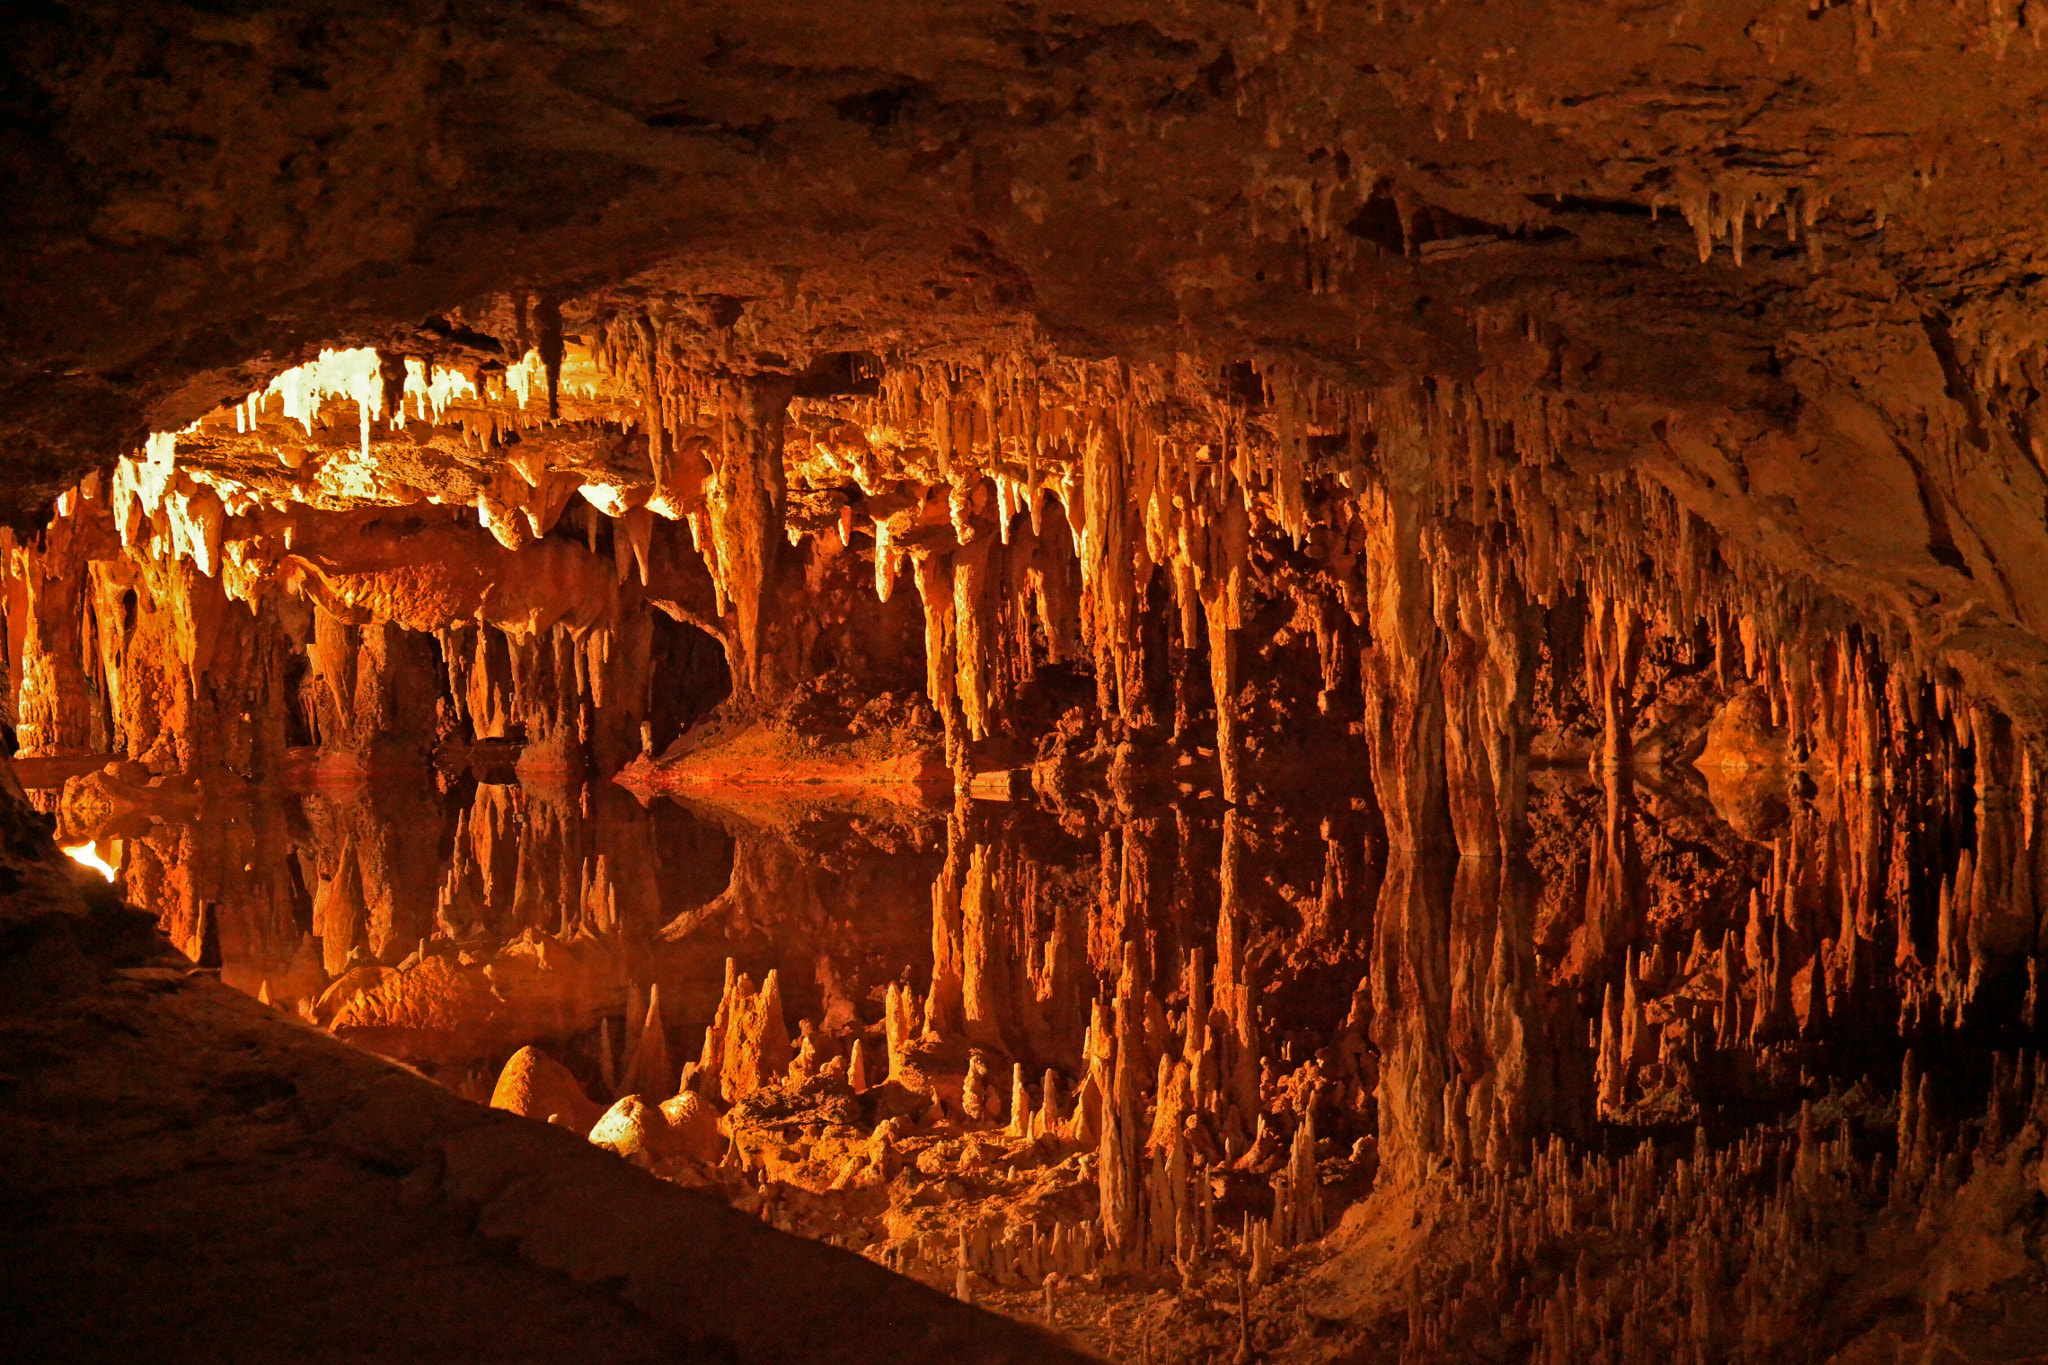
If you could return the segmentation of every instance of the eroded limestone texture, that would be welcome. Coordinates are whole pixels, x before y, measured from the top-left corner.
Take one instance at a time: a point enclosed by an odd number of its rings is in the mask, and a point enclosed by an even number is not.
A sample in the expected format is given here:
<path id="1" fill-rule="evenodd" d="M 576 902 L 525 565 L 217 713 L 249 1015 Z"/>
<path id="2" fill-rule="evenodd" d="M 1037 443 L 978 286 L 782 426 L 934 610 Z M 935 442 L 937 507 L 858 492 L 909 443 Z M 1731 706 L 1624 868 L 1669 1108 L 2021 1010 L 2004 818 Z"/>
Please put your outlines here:
<path id="1" fill-rule="evenodd" d="M 25 16 L 1 70 L 17 287 L 0 293 L 6 687 L 23 864 L 49 874 L 26 803 L 101 856 L 184 955 L 280 1011 L 752 1212 L 1130 1361 L 2026 1359 L 2048 1334 L 2041 975 L 2048 952 L 2048 463 L 2041 446 L 2041 19 L 2024 3 L 1446 7 L 1194 0 L 1170 6 L 460 6 L 436 17 L 80 4 Z"/>
<path id="2" fill-rule="evenodd" d="M 654 315 L 568 305 L 556 354 L 465 372 L 367 350 L 328 354 L 68 492 L 39 541 L 10 549 L 9 636 L 21 761 L 73 837 L 120 845 L 124 884 L 192 957 L 312 1023 L 793 1228 L 1023 1315 L 1085 1283 L 1103 1316 L 1067 1323 L 1110 1354 L 1361 1349 L 1398 1312 L 1412 1356 L 1485 1348 L 1557 1358 L 1793 1350 L 1844 1239 L 1890 1238 L 1928 1280 L 1922 1318 L 1974 1322 L 1920 1224 L 1983 1216 L 2016 1251 L 1972 1291 L 2008 1293 L 2030 1265 L 2033 1069 L 2048 871 L 2025 682 L 1936 649 L 1915 618 L 1744 549 L 1659 482 L 1568 469 L 1569 409 L 1545 394 L 1538 333 L 1500 330 L 1481 379 L 1361 394 L 1281 363 L 1222 372 L 1024 357 L 896 363 L 848 352 L 788 381 L 718 378 Z M 1866 1350 L 1906 1326 L 1840 1318 L 1830 1348 Z M 1144 1295 L 1163 1285 L 1195 1309 L 1190 1322 L 1152 1322 Z M 1997 1160 L 2020 1174 L 1989 1214 L 1974 1209 Z M 1392 1209 L 1430 1210 L 1389 1245 L 1371 1241 Z M 1639 1209 L 1664 1180 L 1702 1204 Z M 1670 1285 L 1602 1270 L 1635 1256 Z"/>

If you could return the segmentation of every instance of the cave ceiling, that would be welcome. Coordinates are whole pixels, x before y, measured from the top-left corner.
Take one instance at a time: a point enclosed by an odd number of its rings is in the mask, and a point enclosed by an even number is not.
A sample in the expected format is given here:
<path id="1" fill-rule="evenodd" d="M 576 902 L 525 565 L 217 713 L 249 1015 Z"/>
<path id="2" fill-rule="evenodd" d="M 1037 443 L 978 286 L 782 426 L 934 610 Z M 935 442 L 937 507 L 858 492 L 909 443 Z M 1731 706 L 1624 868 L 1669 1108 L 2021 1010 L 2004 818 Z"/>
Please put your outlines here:
<path id="1" fill-rule="evenodd" d="M 1967 672 L 2038 730 L 2014 680 L 2039 668 L 2048 600 L 2024 569 L 2044 546 L 2044 478 L 2032 422 L 2039 332 L 2038 29 L 2011 5 L 1176 5 L 516 6 L 43 5 L 12 19 L 6 87 L 10 286 L 0 304 L 12 516 L 26 527 L 82 474 L 240 398 L 325 348 L 366 347 L 484 378 L 558 335 L 588 355 L 637 330 L 677 368 L 704 377 L 784 376 L 825 393 L 851 369 L 951 366 L 950 375 L 1114 361 L 1192 441 L 1228 406 L 1268 427 L 1271 375 L 1324 394 L 1473 393 L 1492 410 L 1540 400 L 1560 471 L 1590 481 L 1647 477 L 1739 550 Z"/>
<path id="2" fill-rule="evenodd" d="M 1153 1335 L 1109 1311 L 1180 1285 L 1179 1360 L 1288 1342 L 1268 1359 L 1652 1359 L 1887 1359 L 1969 1315 L 2002 1343 L 2046 1332 L 2041 983 L 2048 952 L 2048 265 L 2048 15 L 2030 0 L 1585 3 L 1248 0 L 746 3 L 35 0 L 0 18 L 0 744 L 0 919 L 84 901 L 48 834 L 155 919 L 163 952 L 90 983 L 138 1039 L 225 984 L 278 1011 L 964 1298 L 1094 1333 L 1093 1346 L 1150 1365 Z M 68 1034 L 19 1061 L 0 1135 L 69 1180 Z M 231 1104 L 269 1125 L 276 1080 L 218 1084 L 209 1042 L 149 1104 Z M 130 1091 L 153 1054 L 77 1042 Z M 44 1028 L 21 995 L 0 1032 Z"/>

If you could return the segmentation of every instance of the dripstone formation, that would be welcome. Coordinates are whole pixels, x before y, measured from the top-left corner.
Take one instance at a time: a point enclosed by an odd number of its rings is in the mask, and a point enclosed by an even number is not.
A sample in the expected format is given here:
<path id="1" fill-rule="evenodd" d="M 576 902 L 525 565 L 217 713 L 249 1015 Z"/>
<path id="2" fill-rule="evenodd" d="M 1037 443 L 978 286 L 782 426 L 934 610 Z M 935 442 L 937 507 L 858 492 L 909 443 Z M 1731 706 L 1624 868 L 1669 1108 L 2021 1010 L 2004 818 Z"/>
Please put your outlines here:
<path id="1" fill-rule="evenodd" d="M 100 858 L 184 957 L 268 1007 L 739 1209 L 1120 1361 L 2027 1360 L 2048 1337 L 2048 789 L 2048 457 L 2036 428 L 2044 366 L 2041 25 L 2027 5 L 1258 5 L 617 7 L 542 8 L 43 8 L 19 20 L 5 81 L 18 286 L 0 301 L 7 700 L 23 858 L 42 866 L 36 812 Z"/>

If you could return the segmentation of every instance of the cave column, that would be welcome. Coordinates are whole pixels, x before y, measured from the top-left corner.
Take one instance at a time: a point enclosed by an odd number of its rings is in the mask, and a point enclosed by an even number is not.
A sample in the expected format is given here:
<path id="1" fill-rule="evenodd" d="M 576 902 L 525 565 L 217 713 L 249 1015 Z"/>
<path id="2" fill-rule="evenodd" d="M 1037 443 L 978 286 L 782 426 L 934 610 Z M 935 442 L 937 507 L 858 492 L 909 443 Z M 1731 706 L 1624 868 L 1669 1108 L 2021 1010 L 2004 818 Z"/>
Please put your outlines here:
<path id="1" fill-rule="evenodd" d="M 1130 709 L 1125 692 L 1127 657 L 1130 652 L 1133 587 L 1129 523 L 1132 511 L 1127 490 L 1127 433 L 1110 412 L 1098 412 L 1090 428 L 1082 462 L 1082 499 L 1085 533 L 1081 538 L 1082 575 L 1095 662 L 1099 712 L 1104 718 L 1127 715 Z"/>
<path id="2" fill-rule="evenodd" d="M 104 510 L 105 503 L 93 502 L 52 520 L 41 547 L 28 546 L 6 552 L 9 660 L 19 752 L 26 757 L 89 752 L 95 711 L 94 679 L 88 677 L 82 645 L 88 607 L 88 564 L 93 555 L 110 559 L 115 553 L 111 520 L 91 513 Z"/>
<path id="3" fill-rule="evenodd" d="M 1968 901 L 1973 1001 L 1988 988 L 1994 995 L 1983 1007 L 1988 1018 L 2016 1007 L 2025 991 L 2025 962 L 2032 957 L 2039 930 L 2033 871 L 2034 849 L 2029 848 L 2022 802 L 2032 795 L 2023 789 L 2024 750 L 2008 719 L 1989 705 L 1971 704 L 1965 712 L 1974 755 L 1976 845 L 1965 884 L 1960 873 L 1955 895 Z M 2032 835 L 2036 844 L 2043 836 L 2037 828 Z"/>

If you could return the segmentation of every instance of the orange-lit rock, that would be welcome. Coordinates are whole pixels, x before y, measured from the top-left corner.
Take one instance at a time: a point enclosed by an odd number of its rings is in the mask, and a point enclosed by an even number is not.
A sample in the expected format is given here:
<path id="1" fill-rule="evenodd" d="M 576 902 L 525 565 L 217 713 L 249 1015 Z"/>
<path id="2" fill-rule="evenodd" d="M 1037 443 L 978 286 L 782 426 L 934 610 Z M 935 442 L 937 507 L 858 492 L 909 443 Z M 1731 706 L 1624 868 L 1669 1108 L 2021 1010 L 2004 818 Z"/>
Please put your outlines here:
<path id="1" fill-rule="evenodd" d="M 668 1118 L 658 1108 L 648 1105 L 637 1095 L 629 1095 L 620 1099 L 601 1115 L 589 1132 L 589 1139 L 595 1145 L 607 1148 L 628 1159 L 636 1159 L 645 1166 L 672 1155 Z"/>
<path id="2" fill-rule="evenodd" d="M 525 1089 L 601 1082 L 593 1142 L 982 1305 L 1059 1320 L 1120 1360 L 2024 1358 L 2048 1330 L 2035 1280 L 2048 915 L 2048 365 L 2039 16 L 2023 4 L 1596 7 L 1180 3 L 1155 6 L 557 7 L 536 18 L 485 0 L 424 25 L 40 5 L 10 47 L 8 259 L 22 262 L 0 315 L 5 716 L 23 765 L 21 868 L 46 841 L 27 804 L 120 853 L 121 887 L 191 964 L 481 1099 L 511 1049 Z M 154 965 L 123 989 L 176 993 L 184 967 Z"/>
<path id="3" fill-rule="evenodd" d="M 650 1105 L 637 1095 L 624 1096 L 602 1115 L 589 1130 L 589 1140 L 624 1157 L 657 1166 L 678 1160 L 702 1163 L 716 1161 L 727 1146 L 717 1120 L 702 1100 L 692 1094 L 680 1095 L 658 1105 Z"/>
<path id="4" fill-rule="evenodd" d="M 697 1162 L 715 1162 L 723 1152 L 724 1144 L 717 1117 L 706 1102 L 693 1092 L 685 1092 L 662 1102 L 658 1109 L 672 1129 L 673 1154 Z"/>
<path id="5" fill-rule="evenodd" d="M 532 1046 L 521 1047 L 505 1064 L 490 1098 L 491 1107 L 547 1121 L 558 1121 L 580 1134 L 588 1133 L 600 1116 L 600 1107 L 591 1102 L 568 1069 Z"/>

